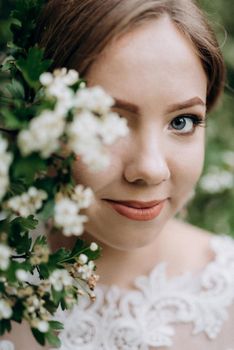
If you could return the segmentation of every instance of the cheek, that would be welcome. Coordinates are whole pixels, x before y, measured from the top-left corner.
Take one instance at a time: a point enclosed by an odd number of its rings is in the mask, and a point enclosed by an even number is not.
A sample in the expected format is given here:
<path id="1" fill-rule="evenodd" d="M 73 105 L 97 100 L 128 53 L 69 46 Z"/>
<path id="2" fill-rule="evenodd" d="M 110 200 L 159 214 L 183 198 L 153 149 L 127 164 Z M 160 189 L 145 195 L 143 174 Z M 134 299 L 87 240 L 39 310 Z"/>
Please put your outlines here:
<path id="1" fill-rule="evenodd" d="M 202 172 L 204 161 L 204 142 L 202 138 L 200 141 L 186 146 L 180 154 L 175 157 L 171 167 L 175 170 L 171 173 L 174 174 L 173 184 L 176 188 L 177 194 L 183 196 L 189 195 L 199 179 Z"/>
<path id="2" fill-rule="evenodd" d="M 111 158 L 111 162 L 110 165 L 102 170 L 94 172 L 79 158 L 79 159 L 74 162 L 72 171 L 72 175 L 74 179 L 76 184 L 82 184 L 86 187 L 90 187 L 94 192 L 98 194 L 102 192 L 104 190 L 105 192 L 105 187 L 109 185 L 110 185 L 110 183 L 114 181 L 118 173 L 119 175 L 119 169 L 117 169 L 116 161 L 115 163 L 114 163 Z"/>
<path id="3" fill-rule="evenodd" d="M 90 187 L 95 193 L 100 186 L 101 186 L 102 180 L 103 179 L 105 175 L 103 171 L 101 173 L 101 171 L 97 173 L 91 171 L 87 165 L 83 163 L 81 159 L 79 157 L 79 159 L 75 161 L 73 167 L 72 171 L 72 175 L 74 179 L 76 184 L 81 184 L 85 186 L 86 187 Z"/>
<path id="4" fill-rule="evenodd" d="M 118 140 L 113 144 L 105 148 L 105 152 L 109 155 L 110 164 L 105 168 L 97 172 L 91 171 L 89 167 L 83 162 L 81 157 L 78 156 L 76 160 L 73 165 L 72 174 L 76 184 L 82 184 L 85 186 L 91 187 L 95 192 L 100 190 L 105 187 L 109 184 L 115 181 L 121 176 L 122 166 L 124 155 L 129 146 L 126 146 L 126 137 Z"/>

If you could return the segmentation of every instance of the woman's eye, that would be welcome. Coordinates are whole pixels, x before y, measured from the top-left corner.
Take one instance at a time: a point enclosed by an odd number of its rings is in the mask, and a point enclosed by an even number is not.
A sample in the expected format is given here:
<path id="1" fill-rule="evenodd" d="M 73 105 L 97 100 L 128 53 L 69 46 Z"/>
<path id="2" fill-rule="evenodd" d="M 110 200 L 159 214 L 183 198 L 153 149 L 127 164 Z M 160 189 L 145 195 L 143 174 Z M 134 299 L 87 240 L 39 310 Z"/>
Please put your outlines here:
<path id="1" fill-rule="evenodd" d="M 195 115 L 182 115 L 184 116 L 179 116 L 173 119 L 170 124 L 170 129 L 172 129 L 176 131 L 177 133 L 184 134 L 191 133 L 195 130 L 196 126 L 197 126 L 203 123 L 203 120 L 199 117 Z"/>

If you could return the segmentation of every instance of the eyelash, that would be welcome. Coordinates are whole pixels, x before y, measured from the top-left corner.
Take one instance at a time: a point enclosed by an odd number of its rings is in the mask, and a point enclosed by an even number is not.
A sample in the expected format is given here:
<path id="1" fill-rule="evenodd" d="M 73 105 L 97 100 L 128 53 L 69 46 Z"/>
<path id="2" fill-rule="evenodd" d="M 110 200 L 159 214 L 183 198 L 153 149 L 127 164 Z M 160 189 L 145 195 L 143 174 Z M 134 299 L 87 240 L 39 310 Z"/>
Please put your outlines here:
<path id="1" fill-rule="evenodd" d="M 176 117 L 172 120 L 170 124 L 171 128 L 169 128 L 175 130 L 177 134 L 187 135 L 191 135 L 195 131 L 196 127 L 201 126 L 206 126 L 206 117 L 205 119 L 197 115 L 193 114 L 183 114 Z M 192 130 L 187 132 L 183 132 L 183 128 L 182 130 L 181 128 L 182 132 L 179 132 L 181 131 L 177 129 L 172 127 L 172 123 L 177 120 L 179 120 L 180 119 L 184 119 L 192 121 L 193 125 L 193 129 Z"/>

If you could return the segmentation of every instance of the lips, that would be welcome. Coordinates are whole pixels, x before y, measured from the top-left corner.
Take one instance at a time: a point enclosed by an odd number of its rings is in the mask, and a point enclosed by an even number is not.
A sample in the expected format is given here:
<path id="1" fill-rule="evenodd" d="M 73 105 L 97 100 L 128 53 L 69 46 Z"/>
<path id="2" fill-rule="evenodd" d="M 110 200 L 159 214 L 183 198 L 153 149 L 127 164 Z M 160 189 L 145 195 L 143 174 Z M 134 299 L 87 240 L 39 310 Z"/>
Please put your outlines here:
<path id="1" fill-rule="evenodd" d="M 118 203 L 129 207 L 135 208 L 139 208 L 143 209 L 146 208 L 150 208 L 162 202 L 162 200 L 146 202 L 134 201 L 118 201 L 106 200 L 114 203 Z"/>
<path id="2" fill-rule="evenodd" d="M 166 200 L 156 201 L 147 202 L 129 201 L 118 201 L 106 200 L 109 205 L 119 214 L 133 220 L 142 221 L 146 221 L 151 220 L 155 218 L 160 214 Z"/>

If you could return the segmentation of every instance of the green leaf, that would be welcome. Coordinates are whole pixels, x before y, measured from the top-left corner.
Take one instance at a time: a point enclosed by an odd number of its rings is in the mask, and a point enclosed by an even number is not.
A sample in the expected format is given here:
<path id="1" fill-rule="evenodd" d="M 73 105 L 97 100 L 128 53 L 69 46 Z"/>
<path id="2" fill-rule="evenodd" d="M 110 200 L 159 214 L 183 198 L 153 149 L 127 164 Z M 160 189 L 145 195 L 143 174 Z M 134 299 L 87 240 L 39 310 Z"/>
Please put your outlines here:
<path id="1" fill-rule="evenodd" d="M 17 179 L 19 180 L 11 181 L 10 187 L 10 191 L 12 195 L 19 195 L 26 191 L 27 190 L 27 186 L 26 185 L 22 179 Z"/>
<path id="2" fill-rule="evenodd" d="M 11 221 L 11 226 L 17 226 L 14 228 L 18 229 L 18 227 L 21 231 L 26 232 L 27 230 L 31 230 L 35 229 L 38 223 L 38 220 L 33 217 L 33 215 L 31 215 L 26 218 L 20 217 L 18 217 Z"/>
<path id="3" fill-rule="evenodd" d="M 2 282 L 0 282 L 0 293 L 3 293 L 5 289 L 4 287 L 4 283 Z"/>
<path id="4" fill-rule="evenodd" d="M 0 233 L 3 232 L 8 232 L 10 225 L 9 220 L 7 219 L 3 219 L 5 220 L 0 220 Z"/>
<path id="5" fill-rule="evenodd" d="M 0 114 L 3 118 L 4 122 L 4 126 L 7 128 L 12 129 L 23 129 L 25 126 L 26 128 L 27 123 L 24 121 L 19 120 L 18 116 L 10 110 L 5 108 L 2 108 L 0 112 Z"/>
<path id="6" fill-rule="evenodd" d="M 77 240 L 72 250 L 71 255 L 71 256 L 75 256 L 79 255 L 81 251 L 85 248 L 86 248 L 87 245 L 84 240 L 78 239 Z"/>
<path id="7" fill-rule="evenodd" d="M 45 263 L 41 264 L 38 266 L 38 270 L 40 278 L 43 279 L 48 279 L 50 274 L 49 265 L 47 264 L 43 264 Z"/>
<path id="8" fill-rule="evenodd" d="M 8 231 L 9 233 L 9 242 L 10 246 L 15 247 L 16 249 L 17 254 L 28 254 L 30 250 L 32 242 L 32 238 L 30 236 L 29 238 L 28 230 L 32 230 L 36 228 L 36 224 L 38 223 L 31 214 L 30 216 L 26 218 L 18 217 L 13 220 L 10 224 L 10 227 Z"/>
<path id="9" fill-rule="evenodd" d="M 40 245 L 47 245 L 47 240 L 46 236 L 42 235 L 41 235 L 37 237 L 35 241 L 33 246 Z"/>
<path id="10" fill-rule="evenodd" d="M 16 248 L 15 248 L 17 253 L 20 254 L 24 254 L 24 253 L 28 254 L 30 250 L 32 242 L 32 238 L 30 238 L 28 233 L 25 233 L 20 235 L 20 239 L 16 240 L 15 241 Z M 16 237 L 16 234 L 13 235 Z"/>
<path id="11" fill-rule="evenodd" d="M 52 320 L 50 321 L 49 322 L 50 328 L 54 330 L 60 330 L 64 329 L 64 326 L 61 322 Z"/>
<path id="12" fill-rule="evenodd" d="M 9 283 L 13 283 L 17 281 L 15 274 L 16 270 L 20 267 L 17 266 L 19 265 L 16 261 L 12 261 L 11 259 L 11 262 L 8 268 L 7 273 L 7 280 Z"/>
<path id="13" fill-rule="evenodd" d="M 26 58 L 21 58 L 17 60 L 16 65 L 21 72 L 23 76 L 26 81 L 32 88 L 37 89 L 40 87 L 39 77 L 43 72 L 47 71 L 52 62 L 50 61 L 52 60 L 44 60 L 43 57 L 44 53 L 43 49 L 41 49 L 37 47 L 33 47 L 29 49 L 28 54 Z"/>
<path id="14" fill-rule="evenodd" d="M 5 332 L 9 332 L 11 329 L 11 325 L 10 320 L 6 319 L 1 319 L 0 322 L 0 336 L 4 334 Z"/>
<path id="15" fill-rule="evenodd" d="M 42 6 L 45 2 L 45 0 L 17 0 L 14 6 L 14 10 L 11 15 L 13 22 L 11 26 L 11 30 L 13 34 L 13 40 L 16 45 L 22 47 L 26 49 L 34 44 L 35 39 L 33 33 L 36 26 L 37 18 L 40 13 Z"/>
<path id="16" fill-rule="evenodd" d="M 16 303 L 13 308 L 13 313 L 12 320 L 14 320 L 16 322 L 21 323 L 22 321 L 24 309 L 25 309 L 23 305 L 21 300 L 19 298 L 16 302 Z"/>
<path id="17" fill-rule="evenodd" d="M 54 212 L 54 203 L 55 205 L 54 199 L 50 199 L 52 200 L 47 201 L 40 212 L 37 215 L 37 217 L 40 219 L 38 220 L 46 221 L 51 217 L 53 216 Z"/>
<path id="18" fill-rule="evenodd" d="M 50 298 L 50 294 L 49 297 L 45 299 L 45 302 L 44 307 L 53 315 L 57 310 L 58 305 L 56 305 Z"/>
<path id="19" fill-rule="evenodd" d="M 60 347 L 61 346 L 61 342 L 57 335 L 56 335 L 51 332 L 47 332 L 45 336 L 46 336 L 46 341 L 47 339 L 48 343 L 56 347 Z"/>
<path id="20" fill-rule="evenodd" d="M 35 182 L 35 186 L 38 188 L 45 190 L 48 194 L 49 196 L 54 197 L 58 190 L 58 184 L 59 180 L 56 176 L 52 177 L 47 177 L 49 176 L 42 178 L 38 178 Z"/>
<path id="21" fill-rule="evenodd" d="M 96 260 L 100 255 L 100 251 L 101 253 L 100 247 L 99 249 L 95 251 L 91 251 L 89 247 L 90 247 L 90 244 L 88 244 L 84 241 L 78 238 L 73 249 L 70 256 L 71 258 L 72 259 L 68 262 L 73 262 L 73 258 L 77 257 L 77 256 L 83 252 L 86 254 L 90 261 L 91 260 Z"/>
<path id="22" fill-rule="evenodd" d="M 25 180 L 26 183 L 32 183 L 35 177 L 35 175 L 39 172 L 48 170 L 47 169 L 47 161 L 41 158 L 38 154 L 34 153 L 35 154 L 32 154 L 27 157 L 20 157 L 22 156 L 15 157 L 14 161 L 11 168 L 12 172 L 12 175 L 13 179 L 17 179 L 21 178 Z"/>
<path id="23" fill-rule="evenodd" d="M 56 305 L 60 305 L 59 304 L 61 300 L 62 298 L 63 300 L 64 294 L 65 294 L 64 289 L 60 291 L 56 291 L 53 287 L 52 285 L 52 297 L 53 301 Z"/>
<path id="24" fill-rule="evenodd" d="M 6 85 L 6 89 L 9 91 L 13 98 L 20 99 L 24 99 L 25 97 L 25 93 L 23 85 L 17 80 L 13 78 L 11 82 L 12 83 L 10 83 Z"/>
<path id="25" fill-rule="evenodd" d="M 13 64 L 14 66 L 14 57 L 12 56 L 7 56 L 6 58 L 0 66 L 1 71 L 4 72 L 5 72 L 11 69 L 12 67 Z"/>
<path id="26" fill-rule="evenodd" d="M 45 335 L 46 337 L 45 333 L 43 333 L 39 331 L 35 328 L 31 328 L 32 333 L 35 338 L 39 344 L 44 345 L 45 345 Z"/>
<path id="27" fill-rule="evenodd" d="M 50 255 L 49 260 L 49 264 L 55 265 L 54 266 L 63 261 L 67 259 L 68 258 L 69 258 L 71 252 L 69 251 L 71 250 L 66 250 L 65 248 L 61 248 L 54 253 L 55 254 Z"/>

